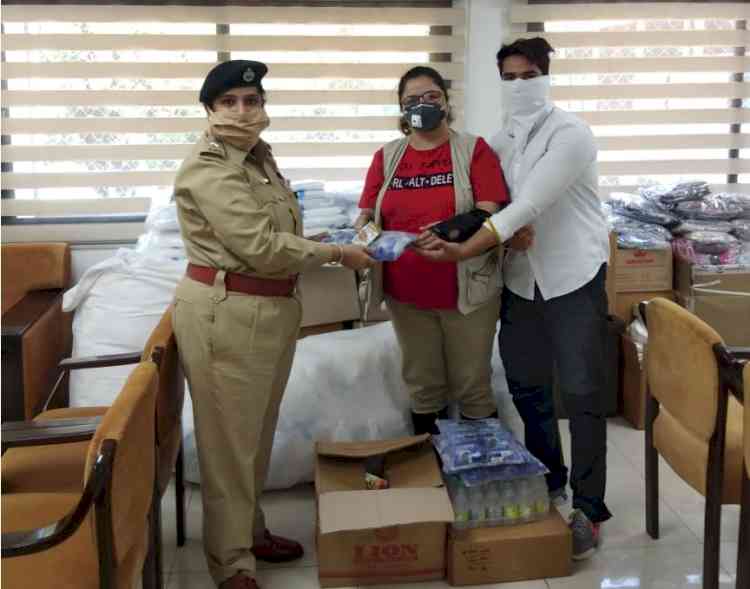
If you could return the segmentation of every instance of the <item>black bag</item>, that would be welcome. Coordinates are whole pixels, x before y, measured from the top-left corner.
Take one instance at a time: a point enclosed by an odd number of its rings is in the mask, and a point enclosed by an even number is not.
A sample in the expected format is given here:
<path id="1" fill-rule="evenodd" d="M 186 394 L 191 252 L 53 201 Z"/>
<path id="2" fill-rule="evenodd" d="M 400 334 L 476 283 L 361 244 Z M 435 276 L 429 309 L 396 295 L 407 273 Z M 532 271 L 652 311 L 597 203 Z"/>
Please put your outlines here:
<path id="1" fill-rule="evenodd" d="M 466 213 L 462 213 L 435 225 L 430 228 L 433 233 L 445 241 L 458 243 L 466 241 L 471 237 L 480 229 L 487 218 L 491 217 L 490 213 L 481 209 L 474 209 Z"/>

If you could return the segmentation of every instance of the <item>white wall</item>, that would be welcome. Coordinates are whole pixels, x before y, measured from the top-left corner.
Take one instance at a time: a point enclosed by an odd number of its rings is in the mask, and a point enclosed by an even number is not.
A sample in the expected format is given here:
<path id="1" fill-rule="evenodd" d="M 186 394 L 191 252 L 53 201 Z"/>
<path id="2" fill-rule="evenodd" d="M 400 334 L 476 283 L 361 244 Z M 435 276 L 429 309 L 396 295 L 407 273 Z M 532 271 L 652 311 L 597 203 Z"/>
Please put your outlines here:
<path id="1" fill-rule="evenodd" d="M 502 43 L 507 42 L 511 34 L 509 28 L 509 13 L 511 0 L 462 0 L 456 4 L 466 10 L 466 30 L 465 111 L 464 118 L 466 131 L 489 139 L 499 130 L 501 118 L 501 103 L 500 80 L 496 65 L 495 56 Z"/>

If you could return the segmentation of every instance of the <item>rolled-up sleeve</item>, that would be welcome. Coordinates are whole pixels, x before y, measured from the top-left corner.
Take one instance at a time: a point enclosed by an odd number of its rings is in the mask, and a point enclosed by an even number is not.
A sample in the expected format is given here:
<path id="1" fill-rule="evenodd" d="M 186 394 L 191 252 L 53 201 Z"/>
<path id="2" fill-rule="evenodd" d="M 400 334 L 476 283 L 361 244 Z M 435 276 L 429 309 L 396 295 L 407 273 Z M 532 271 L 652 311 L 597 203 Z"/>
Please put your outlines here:
<path id="1" fill-rule="evenodd" d="M 596 160 L 596 149 L 593 137 L 589 129 L 581 125 L 570 125 L 560 129 L 550 139 L 546 153 L 542 156 L 529 173 L 518 193 L 513 195 L 512 203 L 489 219 L 497 234 L 504 240 L 510 239 L 519 229 L 531 223 L 549 207 L 562 197 L 579 176 Z"/>
<path id="2" fill-rule="evenodd" d="M 195 164 L 182 170 L 179 186 L 186 187 L 200 212 L 205 218 L 219 242 L 253 271 L 264 274 L 297 273 L 309 268 L 322 265 L 330 260 L 329 247 L 289 233 L 276 231 L 270 203 L 264 203 L 255 195 L 244 172 L 218 158 L 204 156 L 196 159 Z"/>

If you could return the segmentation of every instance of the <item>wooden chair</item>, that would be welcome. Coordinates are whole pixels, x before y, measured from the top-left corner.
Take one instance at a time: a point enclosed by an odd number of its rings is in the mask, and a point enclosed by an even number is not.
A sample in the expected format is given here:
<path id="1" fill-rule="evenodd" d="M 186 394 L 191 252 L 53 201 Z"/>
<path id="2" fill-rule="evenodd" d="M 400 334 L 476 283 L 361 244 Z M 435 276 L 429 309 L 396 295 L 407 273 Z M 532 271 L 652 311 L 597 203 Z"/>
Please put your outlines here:
<path id="1" fill-rule="evenodd" d="M 158 381 L 158 367 L 152 362 L 141 362 L 131 374 L 114 403 L 107 411 L 88 446 L 85 471 L 81 473 L 78 492 L 37 492 L 3 493 L 2 498 L 2 584 L 7 587 L 54 587 L 58 589 L 122 589 L 134 587 L 142 574 L 149 546 L 148 523 L 156 477 L 156 451 L 154 418 Z"/>
<path id="2" fill-rule="evenodd" d="M 2 421 L 32 419 L 41 409 L 47 394 L 58 376 L 58 362 L 69 354 L 72 340 L 70 316 L 62 312 L 62 293 L 69 286 L 71 262 L 69 245 L 64 243 L 45 243 L 41 244 L 3 244 L 0 248 L 2 263 L 2 285 L 0 289 L 2 313 Z M 65 383 L 60 383 L 61 394 L 56 397 L 62 407 L 68 404 Z"/>
<path id="3" fill-rule="evenodd" d="M 750 413 L 745 406 L 744 417 L 744 466 L 741 508 L 740 516 L 738 544 L 736 589 L 750 589 Z M 736 396 L 746 404 L 750 389 L 750 361 L 744 365 L 742 391 L 735 389 Z"/>
<path id="4" fill-rule="evenodd" d="M 649 535 L 656 540 L 659 536 L 658 459 L 661 455 L 679 476 L 706 498 L 703 576 L 703 588 L 718 589 L 721 510 L 722 504 L 739 504 L 741 487 L 743 407 L 729 392 L 730 384 L 719 369 L 722 356 L 730 359 L 731 355 L 718 334 L 701 320 L 683 308 L 665 299 L 653 299 L 642 314 L 646 317 L 649 333 L 647 361 L 646 420 L 645 431 L 646 525 Z"/>
<path id="5" fill-rule="evenodd" d="M 159 376 L 155 427 L 158 452 L 157 493 L 154 509 L 153 537 L 156 578 L 144 581 L 145 586 L 163 586 L 161 560 L 162 551 L 160 501 L 168 488 L 173 468 L 175 469 L 175 483 L 177 546 L 183 546 L 185 542 L 185 492 L 181 416 L 184 400 L 184 380 L 172 327 L 170 306 L 149 338 L 142 354 L 128 354 L 64 361 L 65 369 L 78 369 L 127 364 L 154 357 L 159 367 Z M 3 487 L 8 492 L 44 491 L 48 492 L 71 491 L 77 488 L 84 467 L 87 447 L 86 441 L 56 446 L 11 449 L 3 459 L 2 472 Z M 71 423 L 72 428 L 83 428 L 88 418 L 94 424 L 107 411 L 108 407 L 82 407 L 49 410 L 38 415 L 34 422 L 49 424 L 54 422 Z"/>

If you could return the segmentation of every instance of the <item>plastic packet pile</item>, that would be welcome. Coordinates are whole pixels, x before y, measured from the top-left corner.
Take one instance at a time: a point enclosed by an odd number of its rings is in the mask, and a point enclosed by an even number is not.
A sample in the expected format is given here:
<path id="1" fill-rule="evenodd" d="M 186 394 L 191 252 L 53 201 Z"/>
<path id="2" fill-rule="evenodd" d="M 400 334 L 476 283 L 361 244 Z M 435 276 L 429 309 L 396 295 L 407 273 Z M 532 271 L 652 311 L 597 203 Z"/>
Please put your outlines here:
<path id="1" fill-rule="evenodd" d="M 750 195 L 737 193 L 724 192 L 713 194 L 705 194 L 699 199 L 680 202 L 674 205 L 672 210 L 681 220 L 681 224 L 674 228 L 673 232 L 678 238 L 673 241 L 673 250 L 676 256 L 692 263 L 704 266 L 750 266 L 747 251 L 750 240 Z"/>
<path id="2" fill-rule="evenodd" d="M 620 196 L 613 202 L 603 202 L 602 208 L 610 228 L 617 234 L 618 246 L 623 249 L 646 249 L 650 250 L 663 249 L 669 249 L 672 236 L 671 232 L 662 225 L 644 221 L 633 209 L 634 203 L 631 204 L 631 208 L 623 208 L 623 200 Z"/>
<path id="3" fill-rule="evenodd" d="M 337 191 L 326 187 L 325 182 L 314 180 L 291 182 L 291 187 L 297 197 L 302 213 L 305 238 L 327 233 L 333 230 L 347 227 L 351 225 L 358 213 L 357 205 L 362 191 L 357 189 L 345 191 Z"/>

